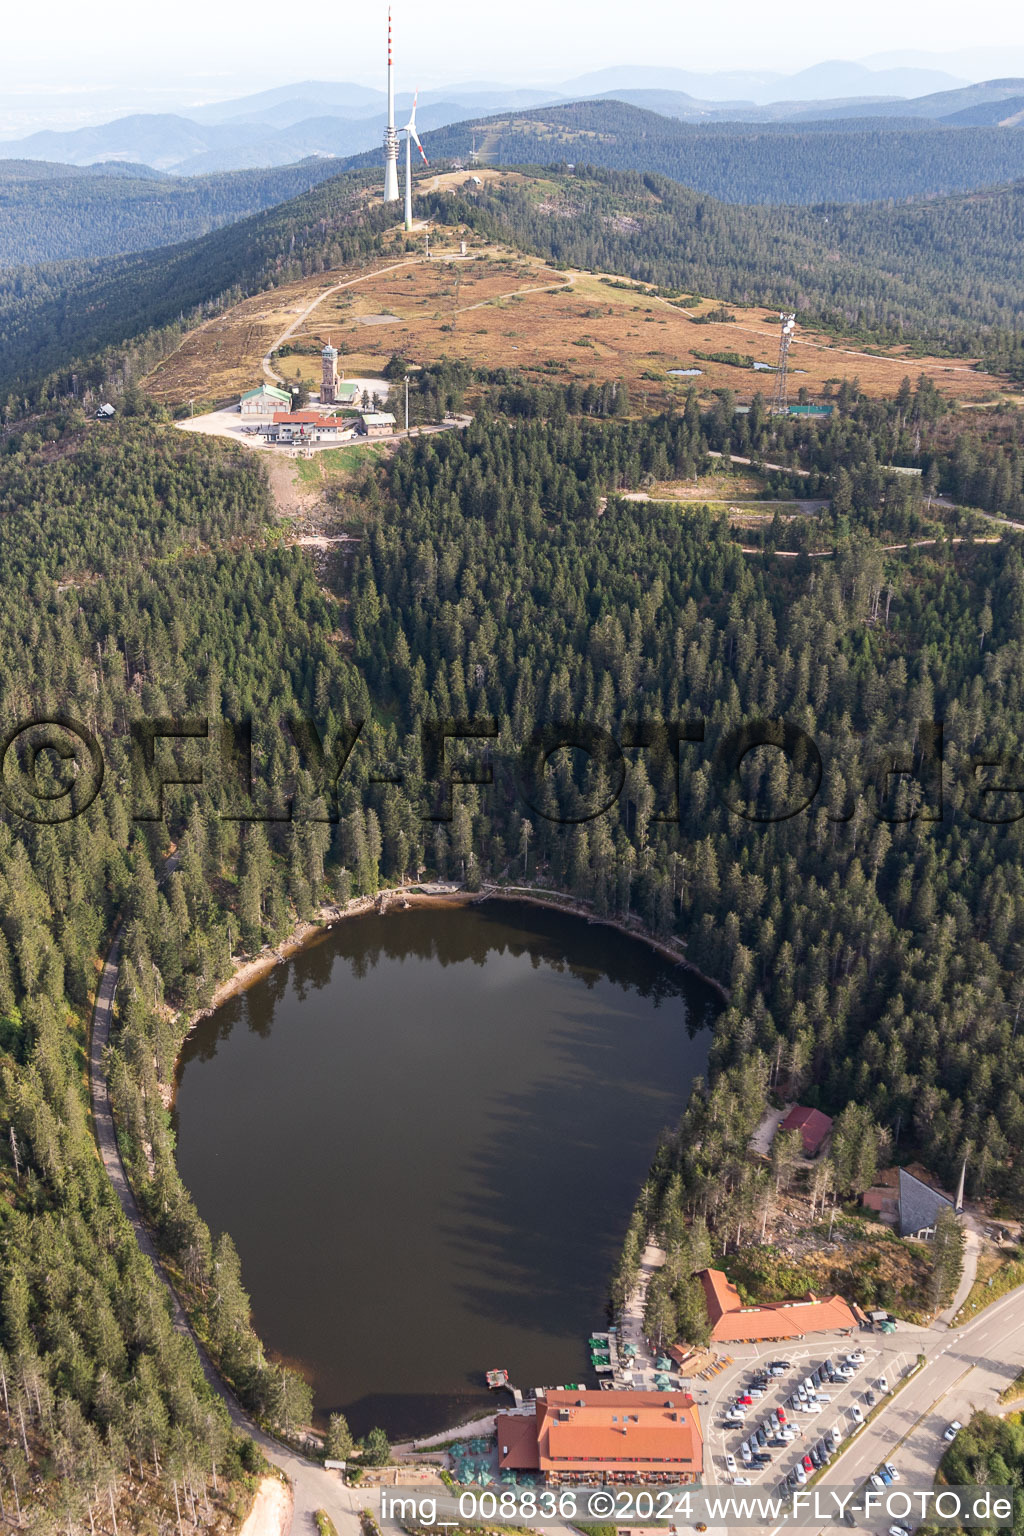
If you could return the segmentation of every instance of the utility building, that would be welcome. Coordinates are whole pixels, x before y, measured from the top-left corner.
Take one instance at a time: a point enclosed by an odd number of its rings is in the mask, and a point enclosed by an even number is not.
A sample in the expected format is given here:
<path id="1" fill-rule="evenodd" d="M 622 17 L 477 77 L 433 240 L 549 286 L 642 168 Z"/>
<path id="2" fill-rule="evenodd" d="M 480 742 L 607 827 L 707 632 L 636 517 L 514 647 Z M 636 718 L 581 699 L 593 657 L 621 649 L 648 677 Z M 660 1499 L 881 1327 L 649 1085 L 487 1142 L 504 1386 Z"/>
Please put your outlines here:
<path id="1" fill-rule="evenodd" d="M 291 396 L 288 392 L 267 384 L 264 384 L 242 395 L 240 402 L 240 411 L 243 416 L 258 416 L 271 417 L 276 413 L 290 410 L 292 402 Z"/>
<path id="2" fill-rule="evenodd" d="M 397 425 L 395 416 L 391 413 L 375 412 L 363 413 L 362 419 L 365 432 L 368 438 L 378 438 L 392 435 L 395 431 Z"/>

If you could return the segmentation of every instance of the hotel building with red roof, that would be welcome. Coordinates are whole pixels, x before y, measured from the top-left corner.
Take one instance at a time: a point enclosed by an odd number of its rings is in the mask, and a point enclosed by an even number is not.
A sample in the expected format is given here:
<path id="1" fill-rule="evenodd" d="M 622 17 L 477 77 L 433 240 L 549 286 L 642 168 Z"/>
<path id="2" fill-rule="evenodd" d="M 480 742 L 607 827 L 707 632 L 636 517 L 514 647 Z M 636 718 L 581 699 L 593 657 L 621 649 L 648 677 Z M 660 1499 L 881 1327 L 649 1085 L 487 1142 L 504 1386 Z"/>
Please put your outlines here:
<path id="1" fill-rule="evenodd" d="M 838 1295 L 820 1299 L 811 1291 L 801 1300 L 766 1303 L 756 1306 L 745 1306 L 736 1288 L 722 1271 L 707 1268 L 698 1275 L 703 1287 L 711 1326 L 711 1343 L 731 1343 L 795 1339 L 814 1332 L 851 1332 L 865 1321 L 864 1315 Z"/>
<path id="2" fill-rule="evenodd" d="M 696 1482 L 703 1473 L 703 1433 L 698 1410 L 691 1395 L 683 1392 L 589 1391 L 550 1391 L 537 1399 L 532 1412 L 509 1412 L 496 1415 L 499 1469 L 540 1470 L 549 1483 L 634 1482 L 680 1484 Z"/>

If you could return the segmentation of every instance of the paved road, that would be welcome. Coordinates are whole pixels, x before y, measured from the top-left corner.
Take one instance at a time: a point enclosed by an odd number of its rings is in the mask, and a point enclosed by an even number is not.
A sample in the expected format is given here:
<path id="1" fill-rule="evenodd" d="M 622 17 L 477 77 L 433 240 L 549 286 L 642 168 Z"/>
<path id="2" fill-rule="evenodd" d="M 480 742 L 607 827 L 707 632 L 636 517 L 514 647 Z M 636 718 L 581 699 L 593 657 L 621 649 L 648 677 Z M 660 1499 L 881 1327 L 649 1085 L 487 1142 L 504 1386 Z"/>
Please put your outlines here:
<path id="1" fill-rule="evenodd" d="M 220 1378 L 200 1341 L 196 1338 L 179 1299 L 166 1274 L 127 1177 L 117 1143 L 104 1060 L 109 1041 L 121 954 L 121 933 L 119 928 L 105 962 L 94 1008 L 89 1054 L 94 1133 L 102 1163 L 141 1248 L 169 1296 L 175 1329 L 192 1339 L 208 1383 L 224 1402 L 236 1428 L 257 1441 L 269 1461 L 284 1471 L 293 1485 L 294 1501 L 290 1532 L 295 1536 L 315 1531 L 314 1511 L 321 1508 L 330 1515 L 342 1536 L 359 1536 L 358 1510 L 368 1501 L 366 1496 L 344 1486 L 337 1472 L 330 1472 L 287 1449 L 260 1430 L 245 1413 L 231 1391 Z"/>
<path id="2" fill-rule="evenodd" d="M 926 1365 L 829 1467 L 820 1485 L 847 1486 L 861 1482 L 884 1460 L 893 1460 L 902 1475 L 904 1486 L 930 1488 L 946 1444 L 941 1436 L 954 1418 L 966 1423 L 974 1411 L 999 1412 L 998 1395 L 1024 1367 L 1024 1288 L 1020 1288 L 987 1308 L 974 1322 L 959 1330 L 943 1334 L 931 1329 L 921 1347 L 931 1355 Z"/>

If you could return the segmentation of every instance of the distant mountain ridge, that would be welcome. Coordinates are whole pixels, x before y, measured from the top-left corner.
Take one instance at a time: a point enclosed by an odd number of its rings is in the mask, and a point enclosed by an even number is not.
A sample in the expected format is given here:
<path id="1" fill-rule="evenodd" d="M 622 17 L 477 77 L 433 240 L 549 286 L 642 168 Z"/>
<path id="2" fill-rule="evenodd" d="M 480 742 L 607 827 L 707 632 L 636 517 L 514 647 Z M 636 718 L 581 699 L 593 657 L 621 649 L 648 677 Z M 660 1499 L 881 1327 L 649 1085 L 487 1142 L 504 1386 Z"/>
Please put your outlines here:
<path id="1" fill-rule="evenodd" d="M 1000 79 L 962 86 L 941 71 L 898 69 L 871 71 L 860 65 L 825 63 L 791 76 L 739 72 L 715 77 L 720 86 L 733 85 L 737 93 L 729 100 L 712 100 L 695 94 L 705 76 L 674 69 L 613 69 L 582 77 L 555 91 L 477 84 L 421 94 L 419 121 L 422 128 L 435 129 L 472 118 L 572 104 L 581 99 L 616 99 L 687 122 L 804 122 L 864 118 L 939 120 L 970 126 L 1015 126 L 1024 105 L 1024 79 Z M 18 140 L 0 141 L 0 153 L 12 159 L 42 159 L 77 166 L 118 161 L 185 176 L 251 168 L 285 166 L 312 156 L 350 157 L 377 148 L 385 127 L 384 94 L 368 87 L 343 83 L 308 81 L 197 109 L 192 113 L 133 114 L 99 126 L 59 132 L 48 128 Z M 898 85 L 919 87 L 926 84 L 943 86 L 915 96 L 890 95 Z M 774 89 L 789 92 L 785 99 L 759 100 Z M 399 112 L 405 112 L 412 98 L 399 96 Z"/>
<path id="2" fill-rule="evenodd" d="M 555 105 L 446 124 L 444 108 L 430 109 L 420 120 L 433 167 L 458 161 L 469 167 L 474 145 L 489 163 L 503 165 L 581 163 L 619 171 L 660 174 L 724 203 L 796 206 L 940 197 L 1024 180 L 1024 133 L 983 123 L 952 124 L 923 116 L 816 119 L 771 122 L 689 121 L 614 99 Z M 310 155 L 289 166 L 180 177 L 118 161 L 78 167 L 31 160 L 0 161 L 0 268 L 137 253 L 193 238 L 275 205 L 354 169 L 379 176 L 381 151 L 374 149 L 350 156 Z M 966 113 L 1005 112 L 1024 106 L 1024 96 L 1002 97 L 995 103 L 975 103 Z M 291 148 L 300 155 L 319 137 L 315 121 L 290 135 Z M 189 163 L 204 171 L 213 154 L 192 156 Z M 419 177 L 419 192 L 431 183 L 429 171 Z M 432 114 L 442 118 L 442 126 L 430 128 Z"/>

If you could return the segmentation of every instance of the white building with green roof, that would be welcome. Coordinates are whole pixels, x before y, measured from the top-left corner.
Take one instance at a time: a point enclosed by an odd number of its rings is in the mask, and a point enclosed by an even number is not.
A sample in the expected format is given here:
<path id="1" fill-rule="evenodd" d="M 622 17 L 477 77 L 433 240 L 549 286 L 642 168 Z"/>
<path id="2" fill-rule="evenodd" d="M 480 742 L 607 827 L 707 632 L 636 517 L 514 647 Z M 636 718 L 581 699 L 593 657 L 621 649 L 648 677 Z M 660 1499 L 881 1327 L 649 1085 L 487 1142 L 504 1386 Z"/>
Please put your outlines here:
<path id="1" fill-rule="evenodd" d="M 262 385 L 242 395 L 240 402 L 240 411 L 243 416 L 271 416 L 284 410 L 290 410 L 292 403 L 291 395 L 286 391 L 267 384 Z"/>

